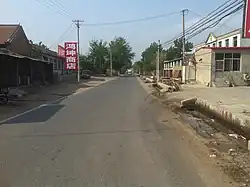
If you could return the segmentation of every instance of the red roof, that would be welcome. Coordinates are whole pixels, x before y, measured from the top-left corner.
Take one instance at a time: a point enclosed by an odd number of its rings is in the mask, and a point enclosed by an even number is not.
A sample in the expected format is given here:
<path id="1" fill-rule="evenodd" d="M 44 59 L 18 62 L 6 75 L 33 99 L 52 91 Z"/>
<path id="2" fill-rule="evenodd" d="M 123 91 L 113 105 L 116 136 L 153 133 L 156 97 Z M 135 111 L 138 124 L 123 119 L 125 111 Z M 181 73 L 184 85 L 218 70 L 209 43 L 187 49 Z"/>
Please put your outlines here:
<path id="1" fill-rule="evenodd" d="M 17 24 L 13 25 L 7 25 L 3 24 L 1 25 L 0 23 L 0 44 L 4 44 L 10 39 L 11 39 L 19 27 L 20 25 Z"/>

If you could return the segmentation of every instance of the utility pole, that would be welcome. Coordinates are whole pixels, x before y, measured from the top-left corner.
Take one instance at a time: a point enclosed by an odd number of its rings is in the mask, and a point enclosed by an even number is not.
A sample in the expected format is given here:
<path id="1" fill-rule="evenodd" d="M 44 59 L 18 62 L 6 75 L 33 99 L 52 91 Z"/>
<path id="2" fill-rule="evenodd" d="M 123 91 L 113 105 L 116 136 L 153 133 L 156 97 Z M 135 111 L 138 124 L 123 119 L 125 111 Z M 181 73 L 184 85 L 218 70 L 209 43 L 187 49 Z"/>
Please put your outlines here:
<path id="1" fill-rule="evenodd" d="M 160 72 L 160 40 L 158 40 L 158 48 L 157 52 L 156 67 L 156 75 L 157 83 L 160 79 L 160 74 L 159 76 Z"/>
<path id="2" fill-rule="evenodd" d="M 72 21 L 76 24 L 77 30 L 77 40 L 78 44 L 77 46 L 78 50 L 77 48 L 78 54 L 77 52 L 78 56 L 77 58 L 78 60 L 77 65 L 78 69 L 77 76 L 77 81 L 80 82 L 80 61 L 79 57 L 80 49 L 80 23 L 85 22 L 82 20 L 74 20 Z"/>
<path id="3" fill-rule="evenodd" d="M 185 57 L 185 15 L 188 11 L 188 9 L 184 9 L 183 11 L 182 9 L 182 26 L 183 30 L 182 43 L 182 61 L 184 65 Z"/>
<path id="4" fill-rule="evenodd" d="M 112 78 L 112 70 L 113 72 L 112 63 L 112 50 L 110 49 L 109 53 L 110 51 L 110 75 Z"/>

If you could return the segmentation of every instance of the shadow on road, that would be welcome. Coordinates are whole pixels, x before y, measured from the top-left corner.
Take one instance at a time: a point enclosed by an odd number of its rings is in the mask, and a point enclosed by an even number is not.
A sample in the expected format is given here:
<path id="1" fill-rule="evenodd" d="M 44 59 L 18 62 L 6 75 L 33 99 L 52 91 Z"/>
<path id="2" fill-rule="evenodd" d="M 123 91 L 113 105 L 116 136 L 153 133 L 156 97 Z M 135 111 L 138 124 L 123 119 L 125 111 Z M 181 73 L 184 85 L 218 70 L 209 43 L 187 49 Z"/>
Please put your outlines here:
<path id="1" fill-rule="evenodd" d="M 44 105 L 32 111 L 22 114 L 21 115 L 14 118 L 1 123 L 0 124 L 12 124 L 29 123 L 42 123 L 47 121 L 48 120 L 58 112 L 65 106 L 63 105 L 56 104 L 54 105 Z"/>

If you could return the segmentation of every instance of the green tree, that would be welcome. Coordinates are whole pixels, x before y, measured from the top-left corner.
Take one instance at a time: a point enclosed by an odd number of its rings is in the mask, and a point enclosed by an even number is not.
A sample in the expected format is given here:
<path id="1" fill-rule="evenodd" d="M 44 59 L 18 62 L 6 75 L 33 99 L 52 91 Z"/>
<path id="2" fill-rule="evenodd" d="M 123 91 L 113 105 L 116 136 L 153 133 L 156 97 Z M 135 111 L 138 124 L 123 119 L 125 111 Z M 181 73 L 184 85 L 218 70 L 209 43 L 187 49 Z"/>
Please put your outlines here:
<path id="1" fill-rule="evenodd" d="M 149 47 L 144 50 L 141 55 L 142 57 L 141 61 L 142 63 L 143 72 L 148 73 L 149 73 L 155 70 L 156 64 L 156 60 L 158 48 L 158 44 L 156 42 L 152 42 L 154 43 L 151 43 Z M 163 50 L 161 46 L 160 47 L 160 51 L 162 51 Z"/>
<path id="2" fill-rule="evenodd" d="M 117 37 L 109 43 L 109 52 L 112 53 L 112 57 L 113 67 L 114 70 L 119 71 L 123 73 L 127 69 L 132 67 L 132 61 L 135 55 L 136 54 L 132 52 L 132 48 L 125 38 L 121 37 Z"/>
<path id="3" fill-rule="evenodd" d="M 166 56 L 167 60 L 172 60 L 177 58 L 181 58 L 182 56 L 182 47 L 183 49 L 182 43 L 183 43 L 181 38 L 179 39 L 178 39 L 174 41 L 174 45 L 168 48 L 166 52 Z M 193 43 L 190 42 L 186 42 L 185 45 L 185 50 L 186 52 L 190 52 L 191 51 L 193 47 Z"/>
<path id="4" fill-rule="evenodd" d="M 143 71 L 143 62 L 141 61 L 137 61 L 133 64 L 133 68 L 134 72 L 138 73 L 142 73 Z"/>
<path id="5" fill-rule="evenodd" d="M 89 45 L 89 53 L 87 59 L 87 60 L 92 62 L 89 64 L 93 64 L 93 69 L 99 73 L 105 73 L 106 70 L 108 65 L 107 63 L 108 53 L 109 55 L 108 51 L 107 42 L 102 40 L 92 40 Z"/>

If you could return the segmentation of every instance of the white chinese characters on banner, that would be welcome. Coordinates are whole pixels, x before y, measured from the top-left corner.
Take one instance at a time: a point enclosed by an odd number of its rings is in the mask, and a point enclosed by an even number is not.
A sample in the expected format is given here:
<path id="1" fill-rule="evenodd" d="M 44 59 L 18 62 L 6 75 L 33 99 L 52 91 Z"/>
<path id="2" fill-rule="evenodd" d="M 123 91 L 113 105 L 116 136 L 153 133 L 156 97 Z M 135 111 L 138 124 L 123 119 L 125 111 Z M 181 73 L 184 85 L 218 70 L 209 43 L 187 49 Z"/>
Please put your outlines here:
<path id="1" fill-rule="evenodd" d="M 65 68 L 70 70 L 71 69 L 76 69 L 76 63 L 67 63 L 66 65 L 67 67 Z"/>
<path id="2" fill-rule="evenodd" d="M 66 70 L 76 70 L 78 69 L 77 62 L 77 43 L 75 42 L 65 42 L 65 57 L 66 63 L 65 61 L 66 65 Z"/>

